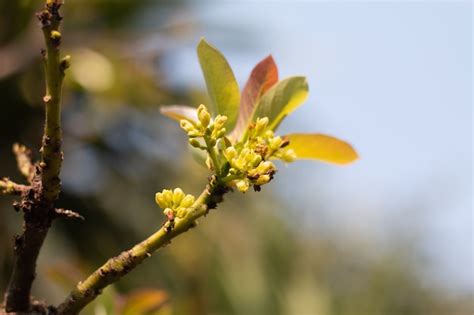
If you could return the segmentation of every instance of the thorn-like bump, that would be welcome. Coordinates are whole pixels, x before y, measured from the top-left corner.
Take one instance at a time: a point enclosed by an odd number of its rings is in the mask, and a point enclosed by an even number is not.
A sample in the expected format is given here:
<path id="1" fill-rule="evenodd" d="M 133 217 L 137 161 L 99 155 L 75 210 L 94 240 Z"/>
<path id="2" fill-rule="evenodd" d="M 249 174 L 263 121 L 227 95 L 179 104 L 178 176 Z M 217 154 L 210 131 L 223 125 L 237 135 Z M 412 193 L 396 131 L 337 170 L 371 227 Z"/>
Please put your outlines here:
<path id="1" fill-rule="evenodd" d="M 60 208 L 56 208 L 55 211 L 56 216 L 59 217 L 74 219 L 79 219 L 84 221 L 85 219 L 83 216 L 78 213 L 74 211 Z"/>
<path id="2" fill-rule="evenodd" d="M 60 70 L 63 72 L 70 67 L 70 62 L 71 56 L 69 55 L 67 55 L 61 59 L 60 64 Z"/>

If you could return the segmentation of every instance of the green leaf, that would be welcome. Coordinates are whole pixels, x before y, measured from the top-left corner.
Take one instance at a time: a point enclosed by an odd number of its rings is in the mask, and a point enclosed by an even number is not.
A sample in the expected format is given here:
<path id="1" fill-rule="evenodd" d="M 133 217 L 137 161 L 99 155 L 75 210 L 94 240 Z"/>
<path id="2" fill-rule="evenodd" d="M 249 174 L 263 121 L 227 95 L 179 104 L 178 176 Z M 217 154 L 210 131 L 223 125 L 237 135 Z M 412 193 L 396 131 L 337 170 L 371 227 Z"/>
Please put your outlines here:
<path id="1" fill-rule="evenodd" d="M 206 82 L 207 88 L 211 103 L 209 107 L 210 111 L 213 116 L 220 114 L 228 117 L 225 127 L 228 132 L 232 131 L 237 121 L 240 102 L 240 90 L 231 68 L 222 53 L 208 43 L 202 38 L 197 47 L 197 52 L 202 71 Z"/>
<path id="2" fill-rule="evenodd" d="M 252 71 L 246 84 L 242 92 L 239 114 L 236 126 L 232 134 L 234 138 L 238 139 L 245 130 L 248 125 L 256 104 L 257 104 L 263 94 L 278 82 L 278 69 L 271 54 L 257 64 Z"/>
<path id="3" fill-rule="evenodd" d="M 269 128 L 275 130 L 278 126 L 284 117 L 292 112 L 305 101 L 308 95 L 308 85 L 305 77 L 297 76 L 299 77 L 291 77 L 283 80 L 275 85 L 262 96 L 252 116 L 252 121 L 256 121 L 257 118 L 269 117 Z"/>
<path id="4" fill-rule="evenodd" d="M 342 165 L 350 163 L 358 159 L 358 154 L 349 143 L 327 135 L 319 134 L 290 134 L 286 136 L 289 140 L 289 148 L 292 148 L 295 152 L 298 159 L 314 159 Z"/>
<path id="5" fill-rule="evenodd" d="M 187 120 L 194 122 L 198 120 L 196 108 L 188 106 L 182 105 L 168 105 L 170 106 L 166 106 L 160 107 L 160 113 L 174 120 L 179 122 L 179 121 L 184 119 Z"/>

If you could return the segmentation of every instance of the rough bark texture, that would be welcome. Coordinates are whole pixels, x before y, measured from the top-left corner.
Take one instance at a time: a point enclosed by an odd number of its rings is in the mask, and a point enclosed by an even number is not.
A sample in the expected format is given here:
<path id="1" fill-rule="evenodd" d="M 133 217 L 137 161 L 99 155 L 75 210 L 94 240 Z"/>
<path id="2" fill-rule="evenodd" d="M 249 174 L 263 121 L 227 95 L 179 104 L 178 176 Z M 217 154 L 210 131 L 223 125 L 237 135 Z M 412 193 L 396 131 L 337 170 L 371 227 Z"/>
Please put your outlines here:
<path id="1" fill-rule="evenodd" d="M 13 147 L 20 173 L 30 182 L 28 186 L 16 184 L 6 179 L 0 180 L 0 192 L 7 194 L 21 195 L 21 201 L 14 203 L 14 210 L 23 212 L 24 221 L 22 234 L 15 236 L 14 245 L 14 257 L 13 270 L 5 297 L 5 311 L 15 314 L 27 313 L 32 314 L 45 314 L 49 310 L 40 303 L 31 301 L 31 288 L 36 275 L 36 261 L 49 229 L 54 218 L 58 217 L 58 211 L 54 205 L 60 193 L 61 186 L 59 176 L 62 161 L 61 142 L 61 96 L 64 71 L 68 67 L 67 59 L 60 60 L 59 48 L 61 41 L 61 36 L 59 29 L 61 18 L 59 11 L 61 1 L 47 0 L 44 8 L 37 15 L 42 27 L 46 45 L 46 49 L 42 51 L 45 65 L 46 93 L 44 97 L 45 109 L 45 125 L 41 150 L 41 162 L 35 165 L 31 159 L 31 151 L 23 146 L 17 145 Z"/>

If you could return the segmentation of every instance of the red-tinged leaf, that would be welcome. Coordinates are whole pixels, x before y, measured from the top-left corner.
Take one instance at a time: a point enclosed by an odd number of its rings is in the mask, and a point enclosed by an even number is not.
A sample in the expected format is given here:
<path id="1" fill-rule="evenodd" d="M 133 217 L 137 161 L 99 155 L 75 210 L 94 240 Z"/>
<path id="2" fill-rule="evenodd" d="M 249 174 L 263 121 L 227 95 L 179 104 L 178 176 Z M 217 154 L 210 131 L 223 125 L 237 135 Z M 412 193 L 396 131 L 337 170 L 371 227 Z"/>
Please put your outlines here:
<path id="1" fill-rule="evenodd" d="M 168 105 L 170 106 L 166 106 L 160 107 L 160 113 L 178 122 L 183 119 L 193 121 L 193 122 L 198 120 L 196 108 L 188 106 L 182 105 Z"/>
<path id="2" fill-rule="evenodd" d="M 272 56 L 269 55 L 257 64 L 252 71 L 242 93 L 238 119 L 237 124 L 232 134 L 233 138 L 238 139 L 242 134 L 248 125 L 256 104 L 257 104 L 261 96 L 275 84 L 278 82 L 278 71 L 277 66 Z"/>
<path id="3" fill-rule="evenodd" d="M 327 135 L 319 134 L 290 134 L 286 136 L 289 140 L 289 148 L 292 148 L 295 152 L 298 159 L 314 159 L 342 165 L 350 163 L 358 159 L 358 154 L 349 143 Z"/>

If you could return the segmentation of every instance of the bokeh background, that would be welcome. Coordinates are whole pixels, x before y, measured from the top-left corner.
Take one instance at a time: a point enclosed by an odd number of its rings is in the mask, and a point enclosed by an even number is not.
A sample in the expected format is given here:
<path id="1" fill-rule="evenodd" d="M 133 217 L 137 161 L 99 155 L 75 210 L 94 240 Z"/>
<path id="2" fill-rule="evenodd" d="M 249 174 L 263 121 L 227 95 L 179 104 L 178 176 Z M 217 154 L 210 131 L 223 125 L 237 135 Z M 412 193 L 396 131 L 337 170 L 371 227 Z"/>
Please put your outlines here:
<path id="1" fill-rule="evenodd" d="M 139 314 L 138 309 L 124 307 L 142 292 L 156 292 L 153 312 L 143 314 L 251 314 L 328 315 L 415 314 L 472 314 L 474 289 L 472 211 L 472 7 L 471 1 L 422 2 L 200 1 L 67 0 L 64 9 L 64 52 L 72 55 L 72 67 L 68 73 L 64 94 L 64 152 L 62 207 L 76 209 L 87 218 L 85 222 L 55 221 L 40 258 L 34 296 L 58 304 L 75 282 L 114 255 L 140 241 L 161 225 L 163 217 L 153 200 L 154 192 L 179 185 L 187 192 L 197 194 L 206 182 L 207 171 L 194 162 L 186 148 L 186 138 L 177 125 L 159 115 L 159 105 L 207 103 L 207 97 L 194 46 L 203 35 L 226 55 L 242 88 L 254 64 L 271 52 L 280 68 L 280 76 L 307 75 L 310 87 L 310 99 L 281 125 L 281 133 L 297 131 L 329 133 L 352 142 L 362 158 L 352 166 L 340 167 L 312 162 L 297 162 L 285 168 L 282 164 L 275 180 L 260 193 L 233 194 L 192 232 L 184 234 L 104 294 L 84 315 Z M 0 1 L 0 175 L 19 180 L 10 147 L 16 140 L 38 150 L 43 120 L 42 98 L 44 83 L 40 59 L 41 35 L 34 14 L 42 2 L 33 0 Z M 12 260 L 11 239 L 21 228 L 21 217 L 11 209 L 11 198 L 0 198 L 0 292 L 6 288 Z"/>

